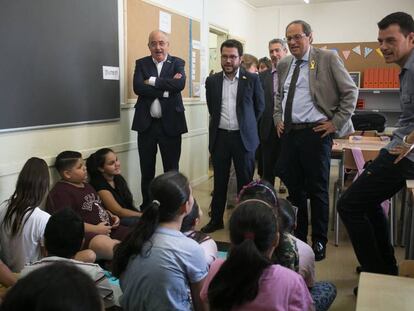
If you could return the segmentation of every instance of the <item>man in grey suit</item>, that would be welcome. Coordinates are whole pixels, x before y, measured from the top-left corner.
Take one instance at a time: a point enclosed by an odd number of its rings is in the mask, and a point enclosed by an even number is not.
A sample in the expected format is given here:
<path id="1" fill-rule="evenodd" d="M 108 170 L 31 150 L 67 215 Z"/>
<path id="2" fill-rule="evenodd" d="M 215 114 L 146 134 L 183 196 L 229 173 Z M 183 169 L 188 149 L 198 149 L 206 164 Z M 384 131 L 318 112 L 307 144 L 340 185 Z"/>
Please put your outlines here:
<path id="1" fill-rule="evenodd" d="M 281 139 L 282 152 L 278 166 L 283 167 L 284 173 L 281 177 L 287 186 L 291 202 L 298 207 L 297 226 L 295 235 L 307 243 L 308 227 L 307 198 L 311 203 L 312 244 L 315 255 L 315 260 L 325 259 L 329 213 L 329 180 L 331 151 L 333 135 L 342 136 L 353 132 L 351 116 L 355 108 L 358 94 L 358 89 L 345 68 L 343 62 L 335 52 L 316 48 L 311 46 L 312 39 L 312 31 L 309 24 L 301 20 L 295 20 L 286 27 L 286 39 L 292 56 L 287 56 L 279 62 L 278 69 L 279 91 L 276 97 L 274 117 L 278 135 Z"/>

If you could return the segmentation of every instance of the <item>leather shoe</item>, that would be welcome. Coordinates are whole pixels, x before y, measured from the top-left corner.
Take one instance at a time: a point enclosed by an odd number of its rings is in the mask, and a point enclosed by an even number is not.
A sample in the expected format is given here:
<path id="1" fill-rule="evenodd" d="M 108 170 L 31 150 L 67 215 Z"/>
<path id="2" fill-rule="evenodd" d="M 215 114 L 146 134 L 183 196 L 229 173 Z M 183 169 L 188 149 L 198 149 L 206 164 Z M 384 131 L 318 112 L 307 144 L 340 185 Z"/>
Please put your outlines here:
<path id="1" fill-rule="evenodd" d="M 210 221 L 208 224 L 201 228 L 201 232 L 206 233 L 211 233 L 218 230 L 223 229 L 224 227 L 223 223 L 214 223 Z"/>
<path id="2" fill-rule="evenodd" d="M 313 244 L 312 248 L 314 252 L 315 256 L 315 261 L 320 261 L 324 259 L 325 259 L 326 255 L 326 245 L 319 241 L 315 241 Z"/>

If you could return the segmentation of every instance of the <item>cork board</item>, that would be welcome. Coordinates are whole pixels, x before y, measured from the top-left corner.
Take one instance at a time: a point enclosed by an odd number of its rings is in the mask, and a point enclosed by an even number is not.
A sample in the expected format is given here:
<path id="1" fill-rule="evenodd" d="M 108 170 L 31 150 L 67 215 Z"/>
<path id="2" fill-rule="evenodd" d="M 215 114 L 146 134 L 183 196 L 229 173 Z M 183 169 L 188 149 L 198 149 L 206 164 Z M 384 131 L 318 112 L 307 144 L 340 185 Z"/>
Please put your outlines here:
<path id="1" fill-rule="evenodd" d="M 363 79 L 363 73 L 365 69 L 370 68 L 384 68 L 399 67 L 394 64 L 386 64 L 382 55 L 381 55 L 376 51 L 379 47 L 379 42 L 355 42 L 353 43 L 338 43 L 316 44 L 312 45 L 319 48 L 336 49 L 339 55 L 344 62 L 345 66 L 349 72 L 361 72 L 361 82 Z M 353 51 L 353 49 L 359 46 L 361 55 L 360 55 Z M 372 50 L 365 58 L 365 48 L 372 49 Z M 349 56 L 346 58 L 347 51 L 349 51 Z"/>
<path id="2" fill-rule="evenodd" d="M 148 40 L 148 36 L 151 31 L 159 28 L 159 12 L 162 11 L 171 14 L 171 32 L 169 35 L 170 48 L 168 52 L 172 55 L 184 59 L 186 63 L 185 70 L 187 78 L 185 88 L 182 93 L 182 97 L 195 97 L 194 84 L 200 83 L 200 50 L 195 48 L 192 43 L 195 40 L 200 41 L 200 24 L 199 22 L 140 0 L 127 0 L 126 23 L 126 49 L 127 53 L 126 58 L 127 64 L 126 77 L 128 93 L 127 94 L 128 99 L 136 99 L 137 97 L 133 90 L 133 77 L 135 66 L 135 61 L 140 58 L 151 55 L 147 46 Z M 195 63 L 193 63 L 193 53 L 195 57 Z"/>

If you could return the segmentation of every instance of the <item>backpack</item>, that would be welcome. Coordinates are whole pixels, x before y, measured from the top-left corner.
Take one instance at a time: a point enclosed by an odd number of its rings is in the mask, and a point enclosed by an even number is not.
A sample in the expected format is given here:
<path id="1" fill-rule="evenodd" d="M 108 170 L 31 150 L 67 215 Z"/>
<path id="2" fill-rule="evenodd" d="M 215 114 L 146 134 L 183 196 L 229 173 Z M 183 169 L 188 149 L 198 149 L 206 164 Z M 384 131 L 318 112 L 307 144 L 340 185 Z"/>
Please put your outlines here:
<path id="1" fill-rule="evenodd" d="M 370 130 L 375 130 L 379 132 L 383 132 L 385 129 L 386 118 L 383 114 L 375 112 L 356 112 L 352 117 L 352 122 L 355 130 L 365 131 Z"/>

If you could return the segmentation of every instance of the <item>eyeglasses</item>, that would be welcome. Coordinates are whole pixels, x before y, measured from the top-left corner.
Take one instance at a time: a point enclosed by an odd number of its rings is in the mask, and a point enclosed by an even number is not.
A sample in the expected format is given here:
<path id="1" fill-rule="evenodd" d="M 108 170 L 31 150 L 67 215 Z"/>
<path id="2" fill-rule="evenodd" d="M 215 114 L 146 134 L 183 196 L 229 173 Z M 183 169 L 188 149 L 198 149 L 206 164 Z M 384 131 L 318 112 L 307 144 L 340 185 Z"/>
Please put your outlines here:
<path id="1" fill-rule="evenodd" d="M 240 56 L 232 55 L 221 55 L 221 59 L 224 61 L 229 60 L 234 61 Z"/>
<path id="2" fill-rule="evenodd" d="M 289 42 L 293 39 L 296 42 L 300 41 L 303 37 L 308 36 L 304 33 L 300 33 L 302 34 L 296 34 L 292 36 L 289 36 L 283 39 L 287 42 Z"/>
<path id="3" fill-rule="evenodd" d="M 152 48 L 154 48 L 158 46 L 163 47 L 165 47 L 167 44 L 167 42 L 161 41 L 152 41 L 154 42 L 150 42 L 149 45 Z"/>

